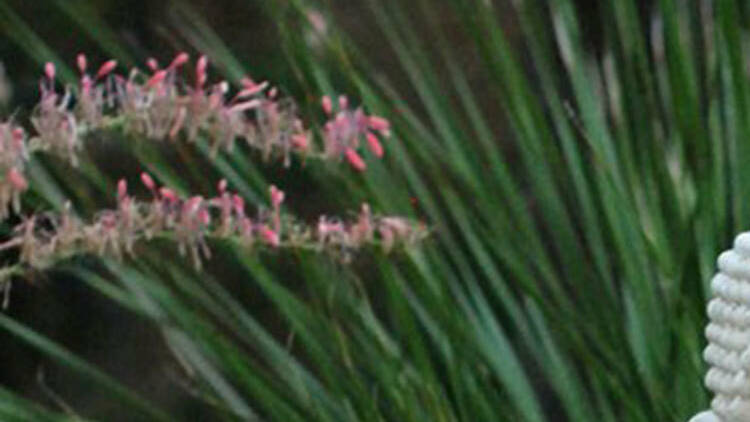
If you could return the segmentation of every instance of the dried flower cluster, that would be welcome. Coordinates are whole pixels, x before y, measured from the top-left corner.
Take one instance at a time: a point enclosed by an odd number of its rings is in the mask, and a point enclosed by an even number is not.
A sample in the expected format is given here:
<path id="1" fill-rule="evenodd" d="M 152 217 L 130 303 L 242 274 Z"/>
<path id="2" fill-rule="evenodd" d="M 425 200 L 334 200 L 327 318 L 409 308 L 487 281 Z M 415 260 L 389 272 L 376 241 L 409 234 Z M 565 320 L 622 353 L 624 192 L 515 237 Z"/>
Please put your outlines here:
<path id="1" fill-rule="evenodd" d="M 147 60 L 148 72 L 133 68 L 126 77 L 117 73 L 117 62 L 109 59 L 90 74 L 86 56 L 76 57 L 80 77 L 76 86 L 66 86 L 60 93 L 54 64 L 47 63 L 40 84 L 41 99 L 30 117 L 34 135 L 29 137 L 23 128 L 11 120 L 0 125 L 0 221 L 9 215 L 11 205 L 17 214 L 20 210 L 20 196 L 29 186 L 23 171 L 31 153 L 45 151 L 61 156 L 76 166 L 83 138 L 92 131 L 119 128 L 140 138 L 167 140 L 206 138 L 214 154 L 220 149 L 230 152 L 238 141 L 262 153 L 263 159 L 279 159 L 289 166 L 291 154 L 347 162 L 355 171 L 364 171 L 367 166 L 360 152 L 363 144 L 378 158 L 383 156 L 382 138 L 390 136 L 390 124 L 386 119 L 366 114 L 361 107 L 352 109 L 346 96 L 338 97 L 335 107 L 329 96 L 322 97 L 322 109 L 328 120 L 322 126 L 322 144 L 319 148 L 297 114 L 292 101 L 280 99 L 276 88 L 246 77 L 232 94 L 226 81 L 208 84 L 208 58 L 201 56 L 194 65 L 194 83 L 183 83 L 189 59 L 187 53 L 180 53 L 164 68 L 154 59 Z M 425 227 L 400 217 L 374 215 L 365 203 L 356 217 L 349 220 L 321 216 L 316 225 L 307 225 L 282 212 L 286 194 L 272 184 L 269 189 L 269 205 L 256 205 L 252 213 L 247 213 L 244 199 L 228 190 L 226 181 L 220 181 L 214 197 L 184 196 L 165 186 L 159 186 L 148 173 L 141 173 L 140 180 L 152 195 L 149 201 L 138 200 L 130 194 L 124 178 L 117 185 L 117 207 L 97 212 L 89 222 L 76 217 L 68 205 L 62 214 L 40 213 L 26 217 L 0 246 L 0 250 L 19 250 L 18 262 L 0 269 L 0 280 L 29 268 L 44 269 L 67 257 L 88 253 L 119 258 L 133 253 L 137 241 L 164 238 L 175 241 L 183 255 L 189 255 L 197 267 L 210 255 L 207 238 L 231 240 L 244 247 L 293 248 L 326 251 L 348 260 L 350 252 L 367 245 L 379 245 L 387 252 L 397 245 L 412 244 L 426 235 Z"/>
<path id="2" fill-rule="evenodd" d="M 329 97 L 324 97 L 324 110 L 333 119 L 325 124 L 324 155 L 314 149 L 310 131 L 305 128 L 291 100 L 279 98 L 278 90 L 266 81 L 258 82 L 249 77 L 242 78 L 240 87 L 231 95 L 228 82 L 208 83 L 208 59 L 202 55 L 194 66 L 194 84 L 183 83 L 182 70 L 189 62 L 188 53 L 180 53 L 164 68 L 154 58 L 147 61 L 148 71 L 133 68 L 127 77 L 115 73 L 117 64 L 113 59 L 102 64 L 94 75 L 87 74 L 87 61 L 84 55 L 78 55 L 77 66 L 81 75 L 77 87 L 66 87 L 63 93 L 56 92 L 54 64 L 45 65 L 45 78 L 40 82 L 41 100 L 32 119 L 33 126 L 39 135 L 41 148 L 53 150 L 69 158 L 75 164 L 75 150 L 80 144 L 80 133 L 103 128 L 114 124 L 123 125 L 129 133 L 157 140 L 173 140 L 182 135 L 191 142 L 201 135 L 207 138 L 214 153 L 221 147 L 230 152 L 236 140 L 243 140 L 251 147 L 261 151 L 265 159 L 281 158 L 287 166 L 292 152 L 324 158 L 346 158 L 356 170 L 363 170 L 363 164 L 354 164 L 350 158 L 358 144 L 358 137 L 365 137 L 377 156 L 382 156 L 382 148 L 372 131 L 388 136 L 389 122 L 381 117 L 366 115 L 361 108 L 349 111 L 346 97 L 339 97 L 340 111 L 333 117 Z"/>
<path id="3" fill-rule="evenodd" d="M 390 137 L 390 123 L 384 118 L 377 116 L 367 116 L 361 108 L 350 110 L 349 103 L 347 96 L 339 96 L 338 101 L 338 111 L 334 114 L 332 99 L 325 95 L 321 101 L 324 112 L 331 118 L 324 126 L 325 154 L 330 157 L 339 157 L 343 155 L 351 166 L 358 171 L 363 171 L 367 168 L 365 162 L 357 151 L 360 145 L 360 140 L 364 138 L 370 150 L 376 157 L 381 158 L 384 153 L 383 148 L 377 135 L 385 137 Z"/>
<path id="4" fill-rule="evenodd" d="M 194 142 L 200 135 L 207 139 L 214 153 L 220 148 L 231 151 L 236 141 L 243 141 L 252 148 L 261 151 L 264 159 L 280 158 L 289 166 L 291 153 L 296 152 L 305 157 L 345 160 L 357 171 L 364 171 L 367 165 L 357 151 L 362 137 L 376 157 L 383 156 L 383 149 L 376 135 L 389 136 L 390 124 L 382 117 L 366 115 L 362 109 L 350 110 L 347 97 L 339 97 L 339 111 L 334 114 L 330 98 L 323 97 L 323 108 L 329 119 L 324 125 L 322 149 L 317 149 L 310 131 L 304 127 L 291 100 L 279 98 L 277 89 L 265 82 L 256 82 L 250 77 L 243 78 L 240 86 L 232 96 L 228 82 L 208 83 L 208 59 L 202 55 L 194 66 L 194 84 L 183 83 L 182 73 L 189 61 L 188 53 L 180 53 L 164 68 L 154 58 L 147 61 L 148 72 L 133 68 L 127 78 L 116 73 L 117 61 L 107 60 L 91 75 L 85 54 L 79 54 L 76 62 L 80 75 L 77 86 L 67 86 L 59 93 L 54 63 L 46 63 L 40 85 L 41 98 L 31 117 L 31 125 L 36 134 L 29 139 L 23 129 L 11 120 L 0 124 L 0 214 L 0 219 L 6 218 L 12 204 L 18 211 L 19 196 L 28 186 L 24 173 L 24 165 L 30 154 L 42 150 L 64 157 L 74 166 L 78 163 L 77 152 L 82 146 L 82 138 L 93 131 L 120 126 L 135 136 L 158 140 L 175 140 L 181 137 Z"/>
<path id="5" fill-rule="evenodd" d="M 285 199 L 285 193 L 272 185 L 269 190 L 270 207 L 259 207 L 251 217 L 247 212 L 245 202 L 239 195 L 228 191 L 226 181 L 219 182 L 217 195 L 209 199 L 198 196 L 182 197 L 167 187 L 159 187 L 150 175 L 143 173 L 140 179 L 153 196 L 150 201 L 139 201 L 129 194 L 126 180 L 118 182 L 117 208 L 99 212 L 90 223 L 85 223 L 68 212 L 57 215 L 47 213 L 30 217 L 17 226 L 12 237 L 0 246 L 0 250 L 17 248 L 20 252 L 19 265 L 39 269 L 43 269 L 68 256 L 85 253 L 116 257 L 133 254 L 135 241 L 156 238 L 168 238 L 176 241 L 182 254 L 189 254 L 195 265 L 199 267 L 203 258 L 210 258 L 210 251 L 206 242 L 208 238 L 236 240 L 242 246 L 249 248 L 259 244 L 271 248 L 291 247 L 336 253 L 345 259 L 348 253 L 366 245 L 380 244 L 387 253 L 397 244 L 412 244 L 427 234 L 423 227 L 400 217 L 384 216 L 373 216 L 368 205 L 364 204 L 356 219 L 349 221 L 321 217 L 316 227 L 308 226 L 282 214 L 281 207 Z"/>

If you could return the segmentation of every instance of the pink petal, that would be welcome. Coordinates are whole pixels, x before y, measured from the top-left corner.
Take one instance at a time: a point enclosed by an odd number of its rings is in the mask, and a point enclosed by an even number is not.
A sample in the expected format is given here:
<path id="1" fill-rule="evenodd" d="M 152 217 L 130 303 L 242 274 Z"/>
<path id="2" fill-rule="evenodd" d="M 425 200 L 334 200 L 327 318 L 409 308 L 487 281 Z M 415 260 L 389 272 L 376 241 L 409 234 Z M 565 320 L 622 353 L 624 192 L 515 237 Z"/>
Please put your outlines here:
<path id="1" fill-rule="evenodd" d="M 159 191 L 162 198 L 172 203 L 176 202 L 178 198 L 177 197 L 176 193 L 172 190 L 168 188 L 165 187 L 161 187 Z"/>
<path id="2" fill-rule="evenodd" d="M 357 171 L 362 172 L 366 170 L 366 165 L 362 158 L 355 150 L 351 148 L 347 148 L 345 151 L 345 156 L 350 165 Z"/>
<path id="3" fill-rule="evenodd" d="M 147 59 L 146 63 L 150 70 L 155 71 L 157 71 L 159 68 L 159 64 L 157 60 L 154 58 L 152 57 Z"/>
<path id="4" fill-rule="evenodd" d="M 381 158 L 384 153 L 383 148 L 377 137 L 373 133 L 369 132 L 366 135 L 366 137 L 369 149 L 371 150 L 376 157 Z"/>
<path id="5" fill-rule="evenodd" d="M 208 60 L 206 56 L 202 55 L 198 60 L 196 66 L 196 85 L 199 87 L 203 87 L 207 80 L 207 72 Z"/>
<path id="6" fill-rule="evenodd" d="M 44 69 L 47 79 L 51 81 L 55 79 L 55 65 L 51 62 L 46 62 L 45 65 Z"/>
<path id="7" fill-rule="evenodd" d="M 269 189 L 270 193 L 271 202 L 274 208 L 278 208 L 284 200 L 285 196 L 285 193 L 277 188 L 275 185 L 271 185 Z"/>
<path id="8" fill-rule="evenodd" d="M 118 198 L 122 199 L 126 197 L 127 195 L 127 183 L 125 179 L 120 179 L 118 182 L 117 188 L 118 194 Z"/>
<path id="9" fill-rule="evenodd" d="M 307 135 L 303 134 L 296 134 L 291 137 L 292 144 L 296 149 L 301 150 L 305 150 L 308 148 L 309 144 L 309 140 Z"/>
<path id="10" fill-rule="evenodd" d="M 87 67 L 87 61 L 86 57 L 83 53 L 79 53 L 77 56 L 77 65 L 81 73 L 84 73 Z"/>
<path id="11" fill-rule="evenodd" d="M 266 242 L 270 245 L 274 247 L 278 247 L 280 243 L 280 239 L 279 238 L 278 233 L 266 226 L 261 229 L 261 235 Z"/>
<path id="12" fill-rule="evenodd" d="M 321 98 L 321 104 L 324 111 L 329 116 L 332 112 L 332 103 L 331 98 L 327 95 L 326 95 Z"/>
<path id="13" fill-rule="evenodd" d="M 113 71 L 116 67 L 117 65 L 117 61 L 115 60 L 110 60 L 101 65 L 96 75 L 96 79 L 101 78 L 107 75 Z"/>
<path id="14" fill-rule="evenodd" d="M 146 87 L 151 88 L 163 82 L 167 75 L 167 71 L 165 70 L 160 70 L 156 72 L 155 72 L 151 78 L 147 81 L 146 86 Z"/>
<path id="15" fill-rule="evenodd" d="M 174 69 L 186 63 L 189 59 L 189 54 L 185 52 L 181 52 L 175 57 L 169 66 L 170 69 Z"/>
<path id="16" fill-rule="evenodd" d="M 142 172 L 140 177 L 142 182 L 148 189 L 153 191 L 155 188 L 155 183 L 151 176 L 147 173 L 146 172 Z"/>

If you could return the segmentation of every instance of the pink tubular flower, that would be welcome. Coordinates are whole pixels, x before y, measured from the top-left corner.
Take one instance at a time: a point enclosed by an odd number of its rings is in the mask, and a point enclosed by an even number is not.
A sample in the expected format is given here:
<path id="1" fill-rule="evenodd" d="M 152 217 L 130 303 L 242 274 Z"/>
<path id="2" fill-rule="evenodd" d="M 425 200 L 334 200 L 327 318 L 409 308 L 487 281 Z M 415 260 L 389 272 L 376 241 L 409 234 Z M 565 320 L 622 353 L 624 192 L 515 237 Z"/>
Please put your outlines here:
<path id="1" fill-rule="evenodd" d="M 47 79 L 51 81 L 55 79 L 55 65 L 51 62 L 47 62 L 44 69 L 45 71 L 45 75 Z"/>
<path id="2" fill-rule="evenodd" d="M 244 77 L 241 81 L 243 89 L 239 91 L 235 97 L 235 99 L 240 99 L 249 97 L 261 92 L 267 88 L 269 84 L 266 80 L 260 83 L 257 83 L 248 77 Z"/>
<path id="3" fill-rule="evenodd" d="M 154 72 L 158 70 L 159 68 L 159 64 L 157 60 L 155 58 L 151 57 L 152 58 L 147 59 L 146 63 L 150 70 L 154 71 Z"/>
<path id="4" fill-rule="evenodd" d="M 87 65 L 87 61 L 86 56 L 82 53 L 78 53 L 76 61 L 77 61 L 77 65 L 80 72 L 83 73 L 86 71 Z"/>
<path id="5" fill-rule="evenodd" d="M 321 104 L 324 111 L 327 115 L 331 115 L 332 111 L 332 103 L 331 98 L 327 95 L 326 95 L 321 98 Z"/>
<path id="6" fill-rule="evenodd" d="M 165 187 L 161 187 L 159 190 L 162 199 L 164 199 L 171 203 L 177 202 L 178 198 L 176 194 L 173 190 L 170 189 Z"/>
<path id="7" fill-rule="evenodd" d="M 382 117 L 378 116 L 369 116 L 368 122 L 371 129 L 381 132 L 386 137 L 390 130 L 390 122 L 386 119 Z"/>
<path id="8" fill-rule="evenodd" d="M 349 164 L 357 171 L 362 172 L 366 170 L 366 164 L 362 158 L 355 150 L 351 148 L 347 148 L 345 152 L 345 156 Z"/>
<path id="9" fill-rule="evenodd" d="M 167 71 L 165 70 L 160 70 L 156 72 L 155 72 L 151 78 L 146 82 L 146 87 L 151 88 L 162 83 L 165 79 L 167 75 Z"/>
<path id="10" fill-rule="evenodd" d="M 344 230 L 343 225 L 339 222 L 329 222 L 325 217 L 321 216 L 319 220 L 317 228 L 318 236 L 322 239 L 326 238 L 329 234 L 343 232 Z"/>
<path id="11" fill-rule="evenodd" d="M 375 156 L 381 159 L 384 153 L 383 148 L 376 135 L 372 133 L 368 132 L 366 135 L 368 146 Z"/>
<path id="12" fill-rule="evenodd" d="M 185 52 L 181 52 L 175 57 L 169 66 L 170 69 L 175 69 L 183 65 L 187 62 L 189 61 L 189 54 Z"/>
<path id="13" fill-rule="evenodd" d="M 201 89 L 205 84 L 207 80 L 207 72 L 208 60 L 206 56 L 202 55 L 198 60 L 196 66 L 196 86 Z"/>
<path id="14" fill-rule="evenodd" d="M 272 206 L 276 209 L 279 208 L 285 197 L 285 193 L 277 188 L 275 185 L 271 185 L 269 189 Z"/>
<path id="15" fill-rule="evenodd" d="M 348 97 L 344 95 L 340 95 L 338 99 L 339 107 L 341 110 L 345 110 L 348 109 L 349 104 Z"/>
<path id="16" fill-rule="evenodd" d="M 156 186 L 155 182 L 149 174 L 145 172 L 142 172 L 140 177 L 142 182 L 149 190 L 154 191 Z"/>
<path id="17" fill-rule="evenodd" d="M 280 241 L 278 233 L 267 226 L 263 226 L 261 229 L 261 235 L 264 241 L 273 247 L 277 247 L 280 245 Z"/>
<path id="18" fill-rule="evenodd" d="M 229 110 L 232 112 L 238 113 L 243 112 L 250 109 L 258 108 L 262 103 L 258 100 L 250 100 L 244 102 L 238 103 L 232 106 Z"/>
<path id="19" fill-rule="evenodd" d="M 19 170 L 12 166 L 9 170 L 6 176 L 7 179 L 15 191 L 19 192 L 24 191 L 28 188 L 28 183 L 26 179 Z"/>
<path id="20" fill-rule="evenodd" d="M 127 196 L 127 183 L 125 179 L 120 179 L 118 182 L 117 187 L 118 197 L 120 200 Z"/>
<path id="21" fill-rule="evenodd" d="M 102 78 L 110 73 L 115 69 L 117 65 L 117 61 L 115 60 L 110 60 L 102 64 L 98 71 L 97 70 L 96 79 Z"/>
<path id="22" fill-rule="evenodd" d="M 225 192 L 226 192 L 227 187 L 227 183 L 226 179 L 222 179 L 218 182 L 217 187 L 218 191 L 222 194 Z"/>
<path id="23" fill-rule="evenodd" d="M 308 149 L 309 143 L 309 137 L 305 134 L 296 134 L 291 137 L 293 147 L 299 150 L 303 151 Z"/>

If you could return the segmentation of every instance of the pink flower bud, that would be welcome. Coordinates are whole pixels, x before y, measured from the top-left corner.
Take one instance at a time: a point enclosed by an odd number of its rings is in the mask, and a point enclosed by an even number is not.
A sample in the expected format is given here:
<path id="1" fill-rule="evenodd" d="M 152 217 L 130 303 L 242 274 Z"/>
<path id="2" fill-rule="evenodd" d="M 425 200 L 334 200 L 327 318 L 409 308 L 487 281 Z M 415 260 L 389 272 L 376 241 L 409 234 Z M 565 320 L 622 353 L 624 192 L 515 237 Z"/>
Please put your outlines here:
<path id="1" fill-rule="evenodd" d="M 249 88 L 253 87 L 257 85 L 255 81 L 249 76 L 245 76 L 241 78 L 240 82 L 245 88 Z"/>
<path id="2" fill-rule="evenodd" d="M 158 70 L 159 68 L 159 64 L 157 60 L 155 58 L 151 57 L 152 58 L 147 59 L 146 63 L 150 70 L 154 71 L 154 72 Z"/>
<path id="3" fill-rule="evenodd" d="M 117 61 L 115 60 L 110 60 L 102 64 L 98 71 L 97 70 L 96 79 L 102 78 L 110 73 L 115 69 L 117 65 Z"/>
<path id="4" fill-rule="evenodd" d="M 367 142 L 369 148 L 376 157 L 381 158 L 384 153 L 383 148 L 377 137 L 372 133 L 368 132 L 366 135 Z"/>
<path id="5" fill-rule="evenodd" d="M 275 209 L 279 207 L 284 200 L 285 196 L 285 193 L 277 188 L 275 185 L 271 185 L 269 189 L 270 192 L 270 196 L 272 205 Z"/>
<path id="6" fill-rule="evenodd" d="M 155 183 L 151 176 L 147 173 L 146 172 L 142 172 L 140 177 L 142 182 L 147 188 L 148 189 L 152 191 L 155 189 Z"/>
<path id="7" fill-rule="evenodd" d="M 326 95 L 322 97 L 321 102 L 322 107 L 324 111 L 327 115 L 331 115 L 332 111 L 332 103 L 331 98 L 327 95 Z"/>
<path id="8" fill-rule="evenodd" d="M 369 127 L 374 130 L 381 132 L 385 135 L 390 129 L 390 123 L 387 119 L 377 116 L 369 116 Z"/>
<path id="9" fill-rule="evenodd" d="M 177 202 L 178 198 L 176 194 L 173 190 L 170 189 L 165 187 L 161 187 L 159 190 L 161 197 L 171 203 Z"/>
<path id="10" fill-rule="evenodd" d="M 120 179 L 117 186 L 118 198 L 121 199 L 125 198 L 127 195 L 127 183 L 125 179 Z"/>
<path id="11" fill-rule="evenodd" d="M 344 95 L 340 95 L 338 99 L 339 105 L 340 110 L 344 110 L 348 109 L 349 104 L 348 97 Z"/>
<path id="12" fill-rule="evenodd" d="M 261 235 L 264 241 L 268 243 L 271 247 L 279 247 L 280 241 L 278 233 L 271 229 L 267 226 L 263 226 L 261 229 Z"/>
<path id="13" fill-rule="evenodd" d="M 254 95 L 264 90 L 268 85 L 267 81 L 257 84 L 248 78 L 243 78 L 242 84 L 246 87 L 236 94 L 236 99 L 241 99 L 249 97 Z"/>
<path id="14" fill-rule="evenodd" d="M 218 183 L 217 187 L 219 192 L 222 194 L 226 191 L 227 185 L 227 183 L 226 179 L 221 179 Z"/>
<path id="15" fill-rule="evenodd" d="M 206 56 L 202 55 L 198 60 L 196 66 L 196 85 L 199 87 L 203 87 L 207 80 L 207 72 L 208 60 Z"/>
<path id="16" fill-rule="evenodd" d="M 86 57 L 83 53 L 79 53 L 77 56 L 77 64 L 78 68 L 81 73 L 84 73 L 87 67 L 87 61 Z"/>
<path id="17" fill-rule="evenodd" d="M 260 100 L 255 99 L 235 104 L 229 110 L 234 113 L 238 113 L 259 107 L 261 104 Z"/>
<path id="18" fill-rule="evenodd" d="M 51 62 L 46 62 L 45 65 L 44 69 L 47 79 L 51 81 L 55 79 L 55 65 Z"/>
<path id="19" fill-rule="evenodd" d="M 13 167 L 7 172 L 6 178 L 9 182 L 14 190 L 19 192 L 24 191 L 28 188 L 28 182 L 18 169 Z"/>
<path id="20" fill-rule="evenodd" d="M 343 232 L 343 227 L 340 222 L 333 223 L 326 221 L 325 217 L 321 217 L 318 224 L 317 230 L 320 237 L 325 237 L 332 233 Z"/>
<path id="21" fill-rule="evenodd" d="M 307 149 L 309 145 L 309 140 L 307 135 L 305 134 L 294 134 L 296 135 L 292 135 L 291 139 L 293 147 L 299 150 L 303 151 Z"/>
<path id="22" fill-rule="evenodd" d="M 185 52 L 181 52 L 175 57 L 169 66 L 170 69 L 174 69 L 188 62 L 189 58 L 189 54 Z"/>
<path id="23" fill-rule="evenodd" d="M 362 158 L 355 150 L 351 148 L 347 148 L 345 151 L 345 156 L 349 164 L 357 171 L 362 172 L 366 170 L 366 165 Z"/>
<path id="24" fill-rule="evenodd" d="M 155 72 L 151 78 L 147 81 L 146 86 L 146 87 L 151 88 L 163 82 L 167 75 L 167 71 L 165 70 L 160 70 L 156 72 Z"/>

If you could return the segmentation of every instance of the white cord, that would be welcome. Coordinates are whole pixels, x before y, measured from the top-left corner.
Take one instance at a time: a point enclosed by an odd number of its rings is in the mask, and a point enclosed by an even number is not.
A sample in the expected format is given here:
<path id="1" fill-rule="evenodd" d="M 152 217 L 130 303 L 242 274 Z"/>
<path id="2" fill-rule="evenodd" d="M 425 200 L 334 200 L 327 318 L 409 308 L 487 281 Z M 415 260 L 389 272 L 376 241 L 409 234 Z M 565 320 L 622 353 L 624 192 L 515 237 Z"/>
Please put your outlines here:
<path id="1" fill-rule="evenodd" d="M 733 249 L 722 253 L 717 261 L 719 271 L 712 280 L 711 285 L 713 296 L 707 307 L 709 322 L 705 332 L 708 344 L 702 355 L 709 366 L 705 379 L 706 387 L 714 393 L 714 398 L 711 403 L 711 411 L 701 413 L 692 418 L 689 422 L 750 422 L 750 231 L 736 236 Z"/>

